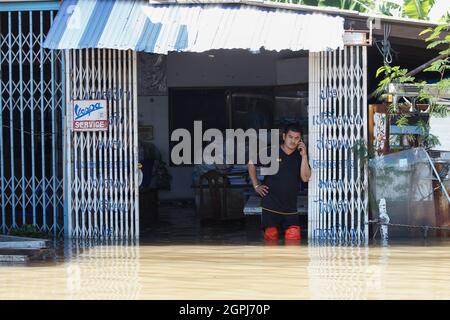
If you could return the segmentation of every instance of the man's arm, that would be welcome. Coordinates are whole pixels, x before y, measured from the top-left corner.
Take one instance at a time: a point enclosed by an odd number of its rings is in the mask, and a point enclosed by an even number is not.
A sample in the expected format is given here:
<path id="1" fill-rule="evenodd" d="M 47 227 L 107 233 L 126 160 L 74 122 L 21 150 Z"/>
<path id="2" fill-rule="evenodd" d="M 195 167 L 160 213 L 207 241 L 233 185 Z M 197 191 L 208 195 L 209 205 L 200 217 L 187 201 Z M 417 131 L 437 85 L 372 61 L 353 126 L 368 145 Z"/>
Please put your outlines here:
<path id="1" fill-rule="evenodd" d="M 308 156 L 306 148 L 306 146 L 304 142 L 300 141 L 298 147 L 299 152 L 302 157 L 302 159 L 300 171 L 300 178 L 301 178 L 303 182 L 308 182 L 310 178 L 311 174 L 311 172 L 308 161 Z"/>
<path id="2" fill-rule="evenodd" d="M 260 184 L 257 178 L 256 171 L 256 166 L 253 164 L 249 163 L 248 166 L 249 177 L 250 177 L 253 187 L 255 187 Z"/>
<path id="3" fill-rule="evenodd" d="M 248 166 L 248 170 L 250 178 L 252 182 L 252 184 L 255 190 L 259 195 L 263 197 L 264 196 L 268 193 L 268 187 L 262 184 L 260 184 L 257 178 L 256 171 L 256 166 L 253 164 L 249 163 Z"/>
<path id="4" fill-rule="evenodd" d="M 306 155 L 304 156 L 302 156 L 301 168 L 300 172 L 300 176 L 303 181 L 304 182 L 308 182 L 311 176 L 311 170 L 308 161 L 308 156 Z"/>

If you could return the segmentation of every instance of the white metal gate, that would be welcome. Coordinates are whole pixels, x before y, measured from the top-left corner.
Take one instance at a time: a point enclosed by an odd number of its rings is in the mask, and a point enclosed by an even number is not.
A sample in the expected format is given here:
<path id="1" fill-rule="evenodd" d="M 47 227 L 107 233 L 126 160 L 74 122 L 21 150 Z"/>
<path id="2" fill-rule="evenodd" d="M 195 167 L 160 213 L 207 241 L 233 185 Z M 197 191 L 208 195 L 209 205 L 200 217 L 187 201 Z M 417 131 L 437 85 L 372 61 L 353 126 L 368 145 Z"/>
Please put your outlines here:
<path id="1" fill-rule="evenodd" d="M 138 148 L 137 127 L 136 53 L 130 50 L 126 51 L 107 49 L 66 50 L 66 88 L 67 150 L 66 155 L 67 171 L 68 223 L 68 237 L 85 238 L 139 238 L 137 154 Z M 72 123 L 71 100 L 101 99 L 107 100 L 109 127 L 108 131 L 100 132 L 72 132 Z"/>
<path id="2" fill-rule="evenodd" d="M 309 189 L 308 235 L 310 239 L 319 240 L 327 240 L 360 241 L 368 238 L 368 205 L 368 175 L 365 154 L 367 143 L 367 99 L 366 84 L 367 48 L 363 46 L 347 46 L 342 50 L 313 53 L 309 53 L 309 144 L 312 172 Z"/>

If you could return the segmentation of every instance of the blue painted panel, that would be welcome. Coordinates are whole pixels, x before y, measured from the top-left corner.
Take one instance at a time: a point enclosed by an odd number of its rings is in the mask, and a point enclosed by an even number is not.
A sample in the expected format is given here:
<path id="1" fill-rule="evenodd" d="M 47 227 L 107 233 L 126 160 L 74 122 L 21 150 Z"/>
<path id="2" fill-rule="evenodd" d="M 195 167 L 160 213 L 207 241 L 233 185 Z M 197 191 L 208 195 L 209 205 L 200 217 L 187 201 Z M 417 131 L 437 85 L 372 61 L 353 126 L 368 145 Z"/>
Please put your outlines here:
<path id="1" fill-rule="evenodd" d="M 59 1 L 49 1 L 29 2 L 23 1 L 25 2 L 6 2 L 0 3 L 0 12 L 4 12 L 11 11 L 9 12 L 20 11 L 37 11 L 44 10 L 42 11 L 54 10 L 58 10 L 60 6 Z"/>

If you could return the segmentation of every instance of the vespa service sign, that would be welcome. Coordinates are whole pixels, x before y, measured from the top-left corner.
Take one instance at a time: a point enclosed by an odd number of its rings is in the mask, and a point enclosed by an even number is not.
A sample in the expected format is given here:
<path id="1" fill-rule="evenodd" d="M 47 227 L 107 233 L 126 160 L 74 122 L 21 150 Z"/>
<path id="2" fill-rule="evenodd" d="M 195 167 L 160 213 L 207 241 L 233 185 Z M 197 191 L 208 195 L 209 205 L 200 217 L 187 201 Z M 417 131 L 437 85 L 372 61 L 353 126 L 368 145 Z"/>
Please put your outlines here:
<path id="1" fill-rule="evenodd" d="M 72 105 L 73 127 L 73 131 L 107 131 L 109 122 L 108 120 L 107 105 L 107 100 L 73 100 Z"/>

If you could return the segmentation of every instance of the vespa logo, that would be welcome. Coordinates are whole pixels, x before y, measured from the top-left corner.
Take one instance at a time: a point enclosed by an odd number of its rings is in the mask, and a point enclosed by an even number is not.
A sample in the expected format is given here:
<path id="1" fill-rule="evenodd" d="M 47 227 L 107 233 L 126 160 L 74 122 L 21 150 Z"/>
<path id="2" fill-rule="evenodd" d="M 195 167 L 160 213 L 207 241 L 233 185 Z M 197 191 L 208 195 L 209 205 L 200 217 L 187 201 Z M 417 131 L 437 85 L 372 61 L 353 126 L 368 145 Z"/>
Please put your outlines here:
<path id="1" fill-rule="evenodd" d="M 78 120 L 87 116 L 89 116 L 94 112 L 103 109 L 103 108 L 99 102 L 91 104 L 88 107 L 84 108 L 81 107 L 77 104 L 75 105 L 74 110 L 75 116 L 75 120 Z"/>

